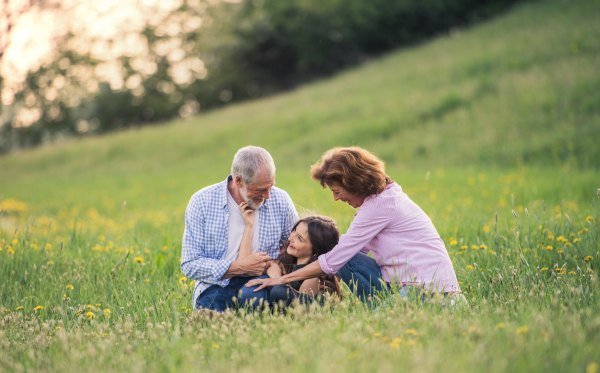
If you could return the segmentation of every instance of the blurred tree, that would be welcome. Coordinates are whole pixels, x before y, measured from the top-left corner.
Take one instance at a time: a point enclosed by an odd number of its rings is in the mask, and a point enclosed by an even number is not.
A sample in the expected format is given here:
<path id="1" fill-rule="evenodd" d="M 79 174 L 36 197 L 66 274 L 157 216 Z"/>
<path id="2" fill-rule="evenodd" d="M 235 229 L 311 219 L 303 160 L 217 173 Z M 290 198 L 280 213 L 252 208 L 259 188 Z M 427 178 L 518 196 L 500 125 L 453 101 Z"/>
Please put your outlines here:
<path id="1" fill-rule="evenodd" d="M 9 32 L 12 23 L 28 14 L 35 14 L 36 20 L 47 14 L 59 25 L 54 29 L 53 48 L 38 65 L 30 68 L 23 79 L 18 79 L 2 54 L 2 125 L 0 129 L 0 151 L 56 140 L 68 136 L 80 136 L 165 120 L 174 116 L 187 117 L 201 110 L 282 90 L 314 78 L 330 74 L 348 65 L 393 48 L 415 42 L 457 26 L 495 14 L 516 0 L 400 0 L 393 2 L 381 0 L 334 0 L 327 2 L 312 0 L 145 0 L 64 1 L 58 0 L 30 1 L 11 8 L 19 11 L 6 16 Z M 9 44 L 13 35 L 1 39 L 3 51 L 14 48 Z M 6 8 L 11 1 L 4 0 Z"/>

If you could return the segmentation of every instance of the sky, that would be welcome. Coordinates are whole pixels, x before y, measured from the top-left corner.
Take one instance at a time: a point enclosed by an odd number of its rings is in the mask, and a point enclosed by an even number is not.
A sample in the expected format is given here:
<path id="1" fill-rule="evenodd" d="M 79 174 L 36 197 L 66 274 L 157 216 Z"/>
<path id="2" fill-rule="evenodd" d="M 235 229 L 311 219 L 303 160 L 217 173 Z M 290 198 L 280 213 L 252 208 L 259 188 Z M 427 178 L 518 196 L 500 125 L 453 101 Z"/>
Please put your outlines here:
<path id="1" fill-rule="evenodd" d="M 108 63 L 97 71 L 102 79 L 110 82 L 111 86 L 117 86 L 125 83 L 113 76 L 119 75 L 118 66 L 110 62 L 122 55 L 137 55 L 142 56 L 147 53 L 147 44 L 139 37 L 139 33 L 148 24 L 156 26 L 162 22 L 171 12 L 182 5 L 182 0 L 8 0 L 0 4 L 0 47 L 3 53 L 0 63 L 0 74 L 4 78 L 1 98 L 3 105 L 11 105 L 13 93 L 24 79 L 28 71 L 38 69 L 43 63 L 54 59 L 58 41 L 69 32 L 76 36 L 70 42 L 69 48 L 83 52 L 89 51 L 96 57 Z M 8 32 L 8 24 L 12 26 Z"/>

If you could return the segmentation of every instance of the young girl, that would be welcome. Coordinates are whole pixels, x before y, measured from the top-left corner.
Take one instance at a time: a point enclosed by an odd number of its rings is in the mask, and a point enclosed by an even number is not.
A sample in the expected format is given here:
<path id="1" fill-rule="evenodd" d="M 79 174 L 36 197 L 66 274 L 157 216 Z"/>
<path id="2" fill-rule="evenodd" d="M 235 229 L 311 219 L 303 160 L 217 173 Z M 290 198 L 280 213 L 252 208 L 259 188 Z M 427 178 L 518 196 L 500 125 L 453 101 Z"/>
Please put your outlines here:
<path id="1" fill-rule="evenodd" d="M 339 238 L 339 233 L 335 220 L 324 216 L 309 216 L 298 221 L 293 228 L 288 242 L 283 245 L 278 259 L 271 261 L 266 273 L 269 277 L 274 278 L 296 271 L 317 260 L 318 256 L 330 251 L 337 245 Z M 303 303 L 310 303 L 318 293 L 322 293 L 320 289 L 319 278 L 312 278 L 299 282 L 293 282 L 287 285 L 279 285 L 272 288 L 270 292 L 270 302 L 274 304 L 282 302 L 289 306 L 297 297 Z M 239 206 L 246 223 L 246 227 L 240 248 L 239 257 L 240 259 L 250 255 L 250 245 L 252 236 L 253 214 L 248 211 L 247 207 L 243 204 Z M 331 291 L 341 295 L 340 283 L 336 275 Z M 252 280 L 246 286 L 252 286 Z"/>

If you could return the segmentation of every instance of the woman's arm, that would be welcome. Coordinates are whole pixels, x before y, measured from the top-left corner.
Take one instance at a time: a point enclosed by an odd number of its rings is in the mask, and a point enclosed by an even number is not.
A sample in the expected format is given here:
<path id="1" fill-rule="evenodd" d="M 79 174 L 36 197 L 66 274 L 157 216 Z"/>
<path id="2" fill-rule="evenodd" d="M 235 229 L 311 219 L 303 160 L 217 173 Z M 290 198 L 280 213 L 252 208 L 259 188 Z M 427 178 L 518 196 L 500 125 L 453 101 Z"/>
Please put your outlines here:
<path id="1" fill-rule="evenodd" d="M 241 212 L 244 219 L 245 224 L 245 228 L 240 247 L 239 251 L 238 260 L 243 259 L 251 254 L 252 233 L 254 221 L 254 212 L 246 202 L 242 202 L 239 206 Z"/>
<path id="2" fill-rule="evenodd" d="M 267 269 L 266 274 L 271 278 L 278 278 L 282 276 L 282 272 L 281 268 L 275 261 L 271 261 L 270 264 L 269 268 Z"/>
<path id="3" fill-rule="evenodd" d="M 303 268 L 278 278 L 260 279 L 254 279 L 249 281 L 245 286 L 250 287 L 261 284 L 258 288 L 253 291 L 255 292 L 268 286 L 273 286 L 285 284 L 296 281 L 302 281 L 308 279 L 319 277 L 325 274 L 322 270 L 318 261 L 309 264 Z"/>

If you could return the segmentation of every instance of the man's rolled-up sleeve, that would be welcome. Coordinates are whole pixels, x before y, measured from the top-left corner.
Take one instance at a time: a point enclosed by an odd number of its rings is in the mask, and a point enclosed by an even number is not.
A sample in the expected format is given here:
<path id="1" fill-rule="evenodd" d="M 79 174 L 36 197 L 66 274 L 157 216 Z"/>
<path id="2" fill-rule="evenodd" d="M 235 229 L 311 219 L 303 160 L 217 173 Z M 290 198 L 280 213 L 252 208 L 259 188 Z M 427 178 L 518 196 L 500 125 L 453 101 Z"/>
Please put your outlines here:
<path id="1" fill-rule="evenodd" d="M 215 284 L 222 279 L 223 276 L 230 266 L 233 261 L 209 258 L 206 254 L 209 248 L 205 247 L 205 215 L 201 208 L 201 204 L 198 197 L 195 194 L 190 201 L 186 210 L 185 217 L 185 227 L 182 244 L 181 270 L 186 277 L 193 280 Z"/>

